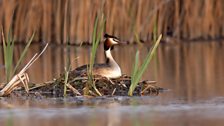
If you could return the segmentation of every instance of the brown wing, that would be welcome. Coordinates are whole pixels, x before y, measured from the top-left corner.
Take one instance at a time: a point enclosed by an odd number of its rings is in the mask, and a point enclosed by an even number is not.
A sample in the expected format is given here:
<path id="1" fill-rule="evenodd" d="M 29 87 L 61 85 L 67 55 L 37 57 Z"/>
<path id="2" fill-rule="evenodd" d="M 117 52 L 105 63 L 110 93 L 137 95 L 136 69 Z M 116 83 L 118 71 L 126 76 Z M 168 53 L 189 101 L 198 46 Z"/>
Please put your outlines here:
<path id="1" fill-rule="evenodd" d="M 103 71 L 107 69 L 108 67 L 109 69 L 109 65 L 107 64 L 94 64 L 93 67 L 93 74 L 95 74 L 100 75 L 101 71 Z M 88 65 L 85 65 L 78 67 L 72 71 L 72 74 L 76 76 L 79 76 L 87 73 L 87 68 L 90 66 Z"/>

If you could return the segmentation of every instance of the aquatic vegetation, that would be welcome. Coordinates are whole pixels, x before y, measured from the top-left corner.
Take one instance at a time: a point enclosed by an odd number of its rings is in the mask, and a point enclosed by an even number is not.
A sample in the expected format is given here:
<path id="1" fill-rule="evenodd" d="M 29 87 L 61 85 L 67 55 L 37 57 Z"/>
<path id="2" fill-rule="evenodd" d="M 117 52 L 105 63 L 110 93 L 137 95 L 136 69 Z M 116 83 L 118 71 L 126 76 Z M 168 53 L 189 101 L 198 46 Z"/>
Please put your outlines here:
<path id="1" fill-rule="evenodd" d="M 64 96 L 68 95 L 67 94 L 66 91 L 67 93 L 67 86 L 68 82 L 69 72 L 71 67 L 69 66 L 67 67 L 65 67 L 65 71 L 64 80 Z"/>
<path id="2" fill-rule="evenodd" d="M 4 32 L 3 31 L 3 27 L 2 29 L 2 37 L 3 47 L 4 63 L 5 67 L 6 81 L 8 82 L 12 75 L 11 76 L 12 70 L 13 56 L 14 42 L 13 38 L 11 36 L 11 27 L 8 34 L 7 40 L 5 40 Z"/>
<path id="3" fill-rule="evenodd" d="M 35 33 L 32 34 L 32 35 L 26 43 L 27 43 L 20 56 L 18 61 L 16 63 L 15 67 L 13 67 L 13 59 L 14 43 L 15 43 L 14 38 L 12 35 L 12 29 L 10 26 L 9 32 L 6 40 L 4 34 L 3 29 L 2 27 L 2 32 L 2 34 L 1 32 L 2 36 L 3 48 L 4 61 L 5 67 L 6 79 L 7 83 L 15 73 L 19 66 L 22 62 L 32 41 L 34 37 Z"/>
<path id="4" fill-rule="evenodd" d="M 29 77 L 27 73 L 26 72 L 35 61 L 41 56 L 48 46 L 48 42 L 40 53 L 36 53 L 30 60 L 22 69 L 23 70 L 19 70 L 21 71 L 17 73 L 19 74 L 15 74 L 12 78 L 3 88 L 3 89 L 0 90 L 0 96 L 4 96 L 9 94 L 15 89 L 20 86 L 21 83 L 23 87 L 24 86 L 26 92 L 28 93 L 29 91 L 29 87 L 28 85 L 29 81 Z"/>
<path id="5" fill-rule="evenodd" d="M 64 82 L 64 96 L 68 95 L 66 94 L 67 90 L 68 81 L 69 73 L 71 69 L 71 63 L 70 58 L 68 54 L 70 50 L 69 44 L 67 39 L 66 50 L 66 65 L 64 69 L 65 69 Z"/>
<path id="6" fill-rule="evenodd" d="M 160 35 L 157 40 L 155 44 L 153 46 L 150 51 L 147 55 L 141 66 L 139 68 L 139 51 L 136 52 L 134 67 L 133 68 L 131 78 L 131 85 L 129 89 L 128 95 L 132 96 L 134 91 L 142 76 L 146 69 L 153 57 L 159 44 L 162 37 L 162 35 Z"/>
<path id="7" fill-rule="evenodd" d="M 47 43 L 43 50 L 39 54 L 37 53 L 33 56 L 27 64 L 16 74 L 15 73 L 17 72 L 18 68 L 21 64 L 23 61 L 26 54 L 35 35 L 35 33 L 33 33 L 31 37 L 26 41 L 26 45 L 21 54 L 18 61 L 16 61 L 15 68 L 13 64 L 14 45 L 15 44 L 14 37 L 12 34 L 13 33 L 12 24 L 10 24 L 10 26 L 8 34 L 6 40 L 4 33 L 3 28 L 2 26 L 1 33 L 3 47 L 3 51 L 4 61 L 6 80 L 7 82 L 4 86 L 0 91 L 0 96 L 4 96 L 9 94 L 16 88 L 22 84 L 22 85 L 25 89 L 26 92 L 29 92 L 29 84 L 28 86 L 29 81 L 29 77 L 27 73 L 26 72 L 29 67 L 39 58 L 46 49 L 48 45 Z"/>
<path id="8" fill-rule="evenodd" d="M 90 62 L 87 70 L 88 78 L 88 83 L 86 85 L 86 94 L 88 94 L 90 86 L 97 92 L 97 94 L 101 96 L 101 94 L 98 90 L 95 85 L 95 81 L 93 81 L 93 77 L 92 70 L 93 72 L 93 67 L 95 60 L 96 52 L 101 39 L 101 35 L 102 36 L 105 24 L 106 21 L 103 15 L 102 14 L 102 19 L 100 23 L 99 18 L 99 16 L 97 15 L 95 20 L 94 27 L 92 35 L 92 46 L 91 51 Z"/>

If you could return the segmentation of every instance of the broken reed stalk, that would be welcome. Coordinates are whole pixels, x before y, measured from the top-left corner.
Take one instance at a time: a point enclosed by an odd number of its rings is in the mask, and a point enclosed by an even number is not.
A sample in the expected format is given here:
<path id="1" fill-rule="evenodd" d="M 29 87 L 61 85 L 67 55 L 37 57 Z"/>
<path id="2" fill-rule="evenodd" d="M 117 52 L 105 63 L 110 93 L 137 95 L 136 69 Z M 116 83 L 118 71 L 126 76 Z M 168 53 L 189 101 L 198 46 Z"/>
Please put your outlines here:
<path id="1" fill-rule="evenodd" d="M 147 55 L 141 66 L 139 68 L 139 51 L 136 52 L 134 67 L 133 68 L 131 78 L 131 85 L 129 89 L 128 94 L 130 96 L 132 96 L 134 91 L 142 76 L 148 66 L 154 55 L 159 44 L 162 37 L 162 35 L 160 35 L 156 42 L 153 46 L 150 51 Z"/>
<path id="2" fill-rule="evenodd" d="M 48 46 L 48 42 L 43 49 L 39 54 L 37 52 L 31 59 L 23 68 L 18 74 L 14 75 L 10 81 L 5 86 L 0 92 L 0 96 L 3 96 L 7 95 L 17 87 L 18 87 L 18 84 L 22 83 L 25 88 L 25 90 L 28 92 L 29 91 L 28 86 L 29 77 L 28 76 L 25 72 L 26 72 L 29 67 L 30 69 L 30 67 L 44 52 Z"/>
<path id="3" fill-rule="evenodd" d="M 77 95 L 81 95 L 81 93 L 75 88 L 70 84 L 68 82 L 66 85 L 73 93 Z"/>

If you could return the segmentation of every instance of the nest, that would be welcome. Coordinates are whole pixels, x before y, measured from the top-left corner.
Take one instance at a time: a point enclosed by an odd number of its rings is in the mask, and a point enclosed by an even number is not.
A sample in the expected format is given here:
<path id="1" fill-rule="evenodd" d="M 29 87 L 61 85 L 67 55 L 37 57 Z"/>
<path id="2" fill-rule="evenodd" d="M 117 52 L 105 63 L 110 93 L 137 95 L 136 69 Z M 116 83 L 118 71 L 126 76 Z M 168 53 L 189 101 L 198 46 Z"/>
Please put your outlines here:
<path id="1" fill-rule="evenodd" d="M 67 82 L 66 85 L 66 95 L 69 96 L 87 96 L 85 95 L 92 96 L 127 96 L 128 94 L 129 88 L 131 84 L 131 77 L 127 76 L 128 75 L 123 75 L 119 78 L 113 79 L 109 79 L 105 77 L 97 75 L 93 77 L 91 85 L 87 75 L 86 74 L 76 77 L 73 76 L 72 73 L 69 73 L 69 77 Z M 64 96 L 65 80 L 65 76 L 61 75 L 58 79 L 54 79 L 53 81 L 43 83 L 30 89 L 30 92 L 37 93 L 43 95 L 56 97 L 60 97 Z M 163 89 L 155 85 L 156 83 L 155 81 L 151 81 L 145 80 L 146 81 L 139 82 L 133 93 L 134 96 L 149 95 L 158 95 L 161 90 L 163 90 Z"/>

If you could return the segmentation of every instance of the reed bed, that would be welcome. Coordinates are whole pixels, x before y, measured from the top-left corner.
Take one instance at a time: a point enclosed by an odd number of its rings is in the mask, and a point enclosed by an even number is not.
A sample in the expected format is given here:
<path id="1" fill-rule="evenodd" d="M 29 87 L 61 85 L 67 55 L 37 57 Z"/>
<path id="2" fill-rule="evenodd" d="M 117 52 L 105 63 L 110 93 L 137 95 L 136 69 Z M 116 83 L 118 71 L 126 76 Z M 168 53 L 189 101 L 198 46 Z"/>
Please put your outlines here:
<path id="1" fill-rule="evenodd" d="M 25 42 L 29 36 L 31 36 L 34 31 L 37 33 L 34 39 L 36 42 L 43 41 L 61 44 L 66 43 L 67 36 L 71 44 L 78 44 L 82 42 L 92 42 L 91 33 L 93 30 L 94 20 L 96 15 L 99 11 L 105 15 L 106 23 L 105 32 L 119 36 L 121 39 L 133 42 L 134 38 L 134 34 L 133 31 L 137 32 L 141 40 L 151 40 L 153 35 L 153 28 L 154 24 L 157 24 L 157 32 L 161 33 L 165 36 L 169 36 L 181 39 L 191 40 L 198 39 L 218 39 L 224 37 L 224 13 L 223 9 L 224 1 L 222 0 L 165 0 L 108 0 L 32 0 L 2 0 L 0 3 L 0 24 L 3 25 L 4 29 L 9 29 L 12 15 L 14 11 L 13 25 L 15 41 L 20 42 Z M 8 33 L 6 30 L 4 33 Z"/>

